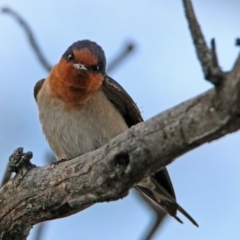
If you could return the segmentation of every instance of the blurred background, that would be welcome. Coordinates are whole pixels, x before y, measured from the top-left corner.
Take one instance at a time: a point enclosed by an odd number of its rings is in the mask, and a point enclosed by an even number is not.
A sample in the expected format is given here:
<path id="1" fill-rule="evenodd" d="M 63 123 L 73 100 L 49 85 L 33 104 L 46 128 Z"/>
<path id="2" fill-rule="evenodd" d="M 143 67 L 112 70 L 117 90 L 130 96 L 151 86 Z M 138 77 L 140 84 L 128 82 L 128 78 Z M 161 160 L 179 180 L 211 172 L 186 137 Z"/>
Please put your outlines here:
<path id="1" fill-rule="evenodd" d="M 0 7 L 9 7 L 16 11 L 27 21 L 34 32 L 43 53 L 51 65 L 56 64 L 68 46 L 79 39 L 88 39 L 96 41 L 105 51 L 108 62 L 112 62 L 130 42 L 134 47 L 132 53 L 120 64 L 108 74 L 117 81 L 127 90 L 141 109 L 144 119 L 148 119 L 159 113 L 211 88 L 211 84 L 205 81 L 192 44 L 181 1 L 153 0 L 101 0 L 97 1 L 77 0 L 60 1 L 54 0 L 47 1 L 37 0 L 2 0 Z M 183 156 L 168 167 L 179 203 L 189 212 L 201 227 L 197 228 L 181 216 L 184 226 L 170 217 L 165 220 L 152 239 L 177 240 L 193 239 L 198 240 L 206 239 L 231 240 L 240 239 L 240 163 L 239 150 L 240 134 L 234 133 L 190 152 Z M 16 21 L 9 15 L 1 13 L 0 18 L 0 146 L 1 151 L 0 176 L 4 173 L 9 156 L 17 147 L 22 146 L 27 151 L 33 151 L 34 155 L 33 163 L 42 166 L 47 164 L 46 153 L 50 151 L 41 130 L 36 104 L 33 97 L 33 87 L 39 79 L 46 77 L 48 73 L 39 62 L 29 44 L 25 33 Z M 55 220 L 45 224 L 42 239 L 47 240 L 60 239 L 58 240 L 75 239 L 134 240 L 145 239 L 148 229 L 154 224 L 155 214 L 132 189 L 128 197 L 115 202 L 97 204 L 79 213 L 64 219 Z M 234 45 L 235 38 L 239 36 L 240 0 L 193 0 L 195 11 L 207 41 L 216 38 L 219 61 L 224 70 L 230 70 L 239 51 Z M 37 228 L 35 225 L 29 239 L 34 240 Z"/>

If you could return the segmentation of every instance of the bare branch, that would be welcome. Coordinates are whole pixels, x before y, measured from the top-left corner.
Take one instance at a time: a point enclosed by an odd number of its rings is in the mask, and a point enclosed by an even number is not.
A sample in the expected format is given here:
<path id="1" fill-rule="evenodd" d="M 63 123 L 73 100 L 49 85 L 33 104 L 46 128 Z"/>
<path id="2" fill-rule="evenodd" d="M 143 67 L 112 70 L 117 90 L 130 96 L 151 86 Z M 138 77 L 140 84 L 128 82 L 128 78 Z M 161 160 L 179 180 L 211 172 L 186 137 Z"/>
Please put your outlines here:
<path id="1" fill-rule="evenodd" d="M 214 38 L 211 43 L 212 49 L 209 49 L 207 45 L 203 35 L 199 24 L 195 15 L 191 1 L 192 0 L 183 0 L 183 4 L 185 9 L 186 18 L 187 18 L 190 30 L 196 50 L 198 58 L 201 64 L 206 81 L 207 80 L 211 82 L 216 86 L 220 86 L 226 77 L 226 74 L 222 71 L 220 66 L 218 64 L 215 43 Z"/>
<path id="2" fill-rule="evenodd" d="M 41 65 L 48 71 L 50 71 L 52 67 L 51 66 L 44 55 L 39 46 L 34 36 L 33 32 L 29 26 L 29 24 L 17 13 L 11 9 L 9 8 L 2 8 L 2 12 L 10 14 L 14 17 L 23 28 L 29 40 L 29 42 Z M 133 50 L 135 48 L 134 44 L 130 43 L 125 45 L 123 51 L 119 53 L 119 54 L 109 65 L 108 72 L 109 72 L 118 67 L 129 55 Z M 11 172 L 9 171 L 10 163 L 9 163 L 7 167 L 2 181 L 1 186 L 5 184 L 10 178 L 11 176 Z M 37 233 L 36 239 L 40 239 L 40 236 L 43 231 L 45 225 L 41 224 L 38 228 L 38 235 Z M 48 163 L 48 164 L 54 160 L 54 158 L 52 154 L 47 154 L 46 158 Z"/>
<path id="3" fill-rule="evenodd" d="M 237 38 L 236 41 L 236 46 L 240 46 L 240 38 Z"/>
<path id="4" fill-rule="evenodd" d="M 49 72 L 51 70 L 52 66 L 47 60 L 44 56 L 41 50 L 33 33 L 33 32 L 25 20 L 17 13 L 11 9 L 6 7 L 5 7 L 1 9 L 3 13 L 6 13 L 10 15 L 14 18 L 16 19 L 16 20 L 24 30 L 28 38 L 30 44 L 40 63 L 45 69 L 45 70 Z"/>
<path id="5" fill-rule="evenodd" d="M 147 121 L 134 126 L 99 149 L 60 164 L 43 167 L 32 168 L 23 174 L 19 173 L 1 188 L 0 193 L 1 210 L 0 215 L 0 239 L 15 239 L 17 233 L 20 239 L 25 239 L 32 225 L 44 221 L 68 216 L 78 212 L 98 202 L 111 201 L 124 197 L 128 194 L 128 190 L 145 177 L 170 163 L 183 154 L 205 143 L 219 138 L 240 128 L 240 58 L 238 58 L 233 70 L 229 73 L 224 84 L 217 89 L 213 89 L 201 95 L 187 101 Z"/>
<path id="6" fill-rule="evenodd" d="M 150 223 L 142 239 L 144 240 L 148 240 L 152 239 L 155 234 L 162 226 L 167 215 L 163 210 L 152 201 L 144 195 L 136 191 L 136 195 L 140 197 L 138 198 L 143 202 L 148 205 L 148 206 L 153 212 L 155 216 L 155 217 L 154 221 Z"/>
<path id="7" fill-rule="evenodd" d="M 46 227 L 46 223 L 41 223 L 37 225 L 37 230 L 35 236 L 35 238 L 33 239 L 37 240 L 41 240 L 42 238 L 43 233 Z"/>
<path id="8" fill-rule="evenodd" d="M 148 229 L 149 229 L 149 231 L 146 236 L 147 237 L 142 238 L 146 240 L 151 240 L 157 231 L 159 230 L 163 223 L 166 216 L 166 215 L 162 210 L 162 213 L 157 214 L 155 211 L 155 216 L 156 214 L 155 220 L 153 224 L 151 222 L 151 224 Z"/>
<path id="9" fill-rule="evenodd" d="M 1 9 L 3 13 L 5 13 L 9 14 L 15 18 L 20 25 L 24 30 L 28 38 L 31 48 L 32 46 L 33 51 L 36 55 L 40 63 L 44 68 L 45 70 L 49 72 L 52 68 L 52 66 L 47 60 L 40 48 L 34 35 L 32 30 L 29 26 L 29 25 L 18 13 L 11 9 L 6 7 L 5 7 Z M 129 43 L 125 45 L 123 50 L 116 56 L 116 58 L 109 63 L 107 70 L 108 73 L 112 71 L 116 68 L 132 53 L 135 48 L 135 44 L 131 43 Z"/>
<path id="10" fill-rule="evenodd" d="M 112 71 L 118 67 L 123 61 L 125 61 L 128 56 L 132 53 L 135 48 L 135 44 L 133 43 L 129 43 L 125 45 L 123 50 L 121 51 L 120 52 L 109 64 L 107 68 L 107 71 L 108 73 Z"/>

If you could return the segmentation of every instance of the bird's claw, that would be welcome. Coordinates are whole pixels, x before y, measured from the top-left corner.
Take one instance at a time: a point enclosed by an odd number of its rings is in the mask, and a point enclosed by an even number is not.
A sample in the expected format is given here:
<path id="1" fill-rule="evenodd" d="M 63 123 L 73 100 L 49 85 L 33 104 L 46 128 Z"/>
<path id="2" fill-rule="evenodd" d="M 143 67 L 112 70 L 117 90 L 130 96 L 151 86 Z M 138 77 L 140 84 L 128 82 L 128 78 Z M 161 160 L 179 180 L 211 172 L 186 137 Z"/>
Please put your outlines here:
<path id="1" fill-rule="evenodd" d="M 14 172 L 18 173 L 20 172 L 24 173 L 30 169 L 36 166 L 31 163 L 30 160 L 31 160 L 33 156 L 32 152 L 30 152 L 24 153 L 22 147 L 18 148 L 17 148 L 9 158 L 10 163 L 9 170 L 10 172 Z"/>

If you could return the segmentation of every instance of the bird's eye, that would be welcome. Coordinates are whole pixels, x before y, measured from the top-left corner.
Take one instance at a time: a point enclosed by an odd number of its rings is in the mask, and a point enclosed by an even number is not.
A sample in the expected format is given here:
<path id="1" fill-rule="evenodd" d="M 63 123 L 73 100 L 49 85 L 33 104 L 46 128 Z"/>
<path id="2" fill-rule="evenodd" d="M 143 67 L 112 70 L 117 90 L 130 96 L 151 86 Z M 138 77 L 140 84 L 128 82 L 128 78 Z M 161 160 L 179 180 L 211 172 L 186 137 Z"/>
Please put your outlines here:
<path id="1" fill-rule="evenodd" d="M 96 66 L 92 66 L 92 70 L 96 72 L 100 70 L 100 66 L 98 65 L 94 65 Z"/>
<path id="2" fill-rule="evenodd" d="M 74 60 L 74 56 L 73 53 L 70 53 L 67 57 L 69 61 L 73 61 Z"/>

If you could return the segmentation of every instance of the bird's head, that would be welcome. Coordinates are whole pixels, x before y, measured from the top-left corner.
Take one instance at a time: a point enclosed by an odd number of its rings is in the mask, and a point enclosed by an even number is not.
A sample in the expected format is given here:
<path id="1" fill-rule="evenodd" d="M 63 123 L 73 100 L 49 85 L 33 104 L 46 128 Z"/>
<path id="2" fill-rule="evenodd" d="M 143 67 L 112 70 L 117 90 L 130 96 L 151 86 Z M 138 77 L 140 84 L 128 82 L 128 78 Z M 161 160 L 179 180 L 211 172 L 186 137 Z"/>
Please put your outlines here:
<path id="1" fill-rule="evenodd" d="M 65 81 L 70 85 L 81 88 L 85 89 L 93 90 L 96 88 L 98 89 L 102 83 L 105 73 L 106 61 L 104 52 L 101 47 L 94 42 L 87 40 L 81 40 L 83 41 L 78 41 L 74 43 L 66 50 L 57 66 L 58 73 L 64 82 Z"/>
<path id="2" fill-rule="evenodd" d="M 74 43 L 65 51 L 60 60 L 58 64 L 54 67 L 53 72 L 57 82 L 54 83 L 54 87 L 57 92 L 61 95 L 66 94 L 66 90 L 72 91 L 72 94 L 77 94 L 77 91 L 82 93 L 85 92 L 90 94 L 98 90 L 102 84 L 105 76 L 106 60 L 104 52 L 100 46 L 94 42 L 87 40 L 82 40 Z"/>

